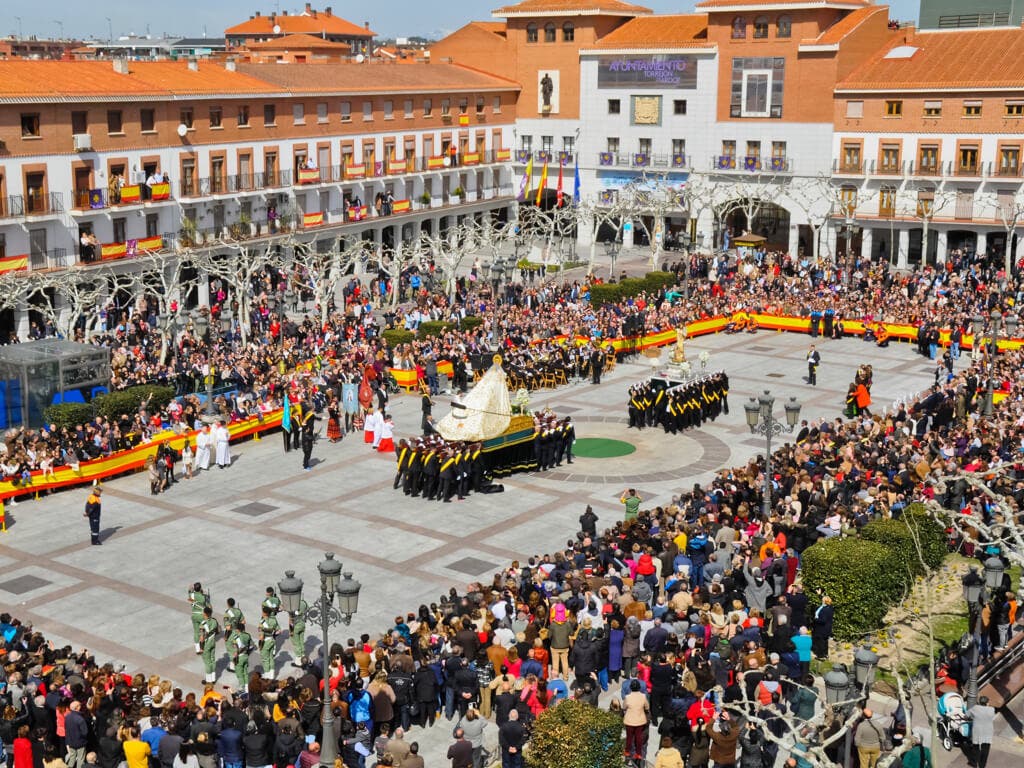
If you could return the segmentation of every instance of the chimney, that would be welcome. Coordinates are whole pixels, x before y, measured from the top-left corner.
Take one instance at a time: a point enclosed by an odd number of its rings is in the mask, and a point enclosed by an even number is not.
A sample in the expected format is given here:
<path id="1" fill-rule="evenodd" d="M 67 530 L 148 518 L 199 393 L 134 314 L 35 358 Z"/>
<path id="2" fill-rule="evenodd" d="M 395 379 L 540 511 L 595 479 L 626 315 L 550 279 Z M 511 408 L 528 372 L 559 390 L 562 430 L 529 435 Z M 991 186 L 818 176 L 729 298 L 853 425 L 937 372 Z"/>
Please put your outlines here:
<path id="1" fill-rule="evenodd" d="M 281 15 L 286 16 L 288 16 L 288 12 L 289 11 L 285 10 L 281 12 Z"/>
<path id="2" fill-rule="evenodd" d="M 331 16 L 332 14 L 332 8 L 331 6 L 327 6 L 324 10 L 325 15 L 327 16 Z"/>
<path id="3" fill-rule="evenodd" d="M 114 71 L 119 74 L 125 75 L 129 75 L 129 64 L 127 59 L 123 58 L 115 58 L 112 63 Z"/>
<path id="4" fill-rule="evenodd" d="M 236 65 L 236 60 L 233 58 L 228 58 L 225 62 L 225 69 L 230 72 L 235 72 L 237 68 Z"/>
<path id="5" fill-rule="evenodd" d="M 191 71 L 199 71 L 199 61 L 195 58 L 188 58 L 188 69 Z"/>
<path id="6" fill-rule="evenodd" d="M 305 5 L 305 11 L 306 13 L 310 13 L 312 12 L 311 3 L 307 2 Z"/>
<path id="7" fill-rule="evenodd" d="M 311 11 L 313 19 L 318 17 L 318 11 L 315 9 Z"/>
<path id="8" fill-rule="evenodd" d="M 369 23 L 368 21 L 364 21 L 364 28 L 365 30 L 369 30 Z"/>
<path id="9" fill-rule="evenodd" d="M 255 17 L 261 17 L 261 11 L 256 11 L 255 13 Z"/>

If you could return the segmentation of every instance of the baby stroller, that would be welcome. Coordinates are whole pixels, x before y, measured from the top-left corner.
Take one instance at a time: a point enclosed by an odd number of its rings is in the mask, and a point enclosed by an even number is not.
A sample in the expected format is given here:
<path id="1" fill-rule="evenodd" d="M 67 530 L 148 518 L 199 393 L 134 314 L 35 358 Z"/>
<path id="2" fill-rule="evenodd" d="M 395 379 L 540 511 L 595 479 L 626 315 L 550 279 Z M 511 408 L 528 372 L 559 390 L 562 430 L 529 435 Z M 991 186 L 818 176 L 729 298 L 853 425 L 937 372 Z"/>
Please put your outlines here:
<path id="1" fill-rule="evenodd" d="M 956 692 L 948 692 L 940 697 L 938 704 L 938 719 L 937 723 L 938 731 L 944 749 L 950 751 L 955 746 L 959 746 L 966 742 L 970 735 L 970 723 L 966 713 L 966 705 L 962 696 Z"/>

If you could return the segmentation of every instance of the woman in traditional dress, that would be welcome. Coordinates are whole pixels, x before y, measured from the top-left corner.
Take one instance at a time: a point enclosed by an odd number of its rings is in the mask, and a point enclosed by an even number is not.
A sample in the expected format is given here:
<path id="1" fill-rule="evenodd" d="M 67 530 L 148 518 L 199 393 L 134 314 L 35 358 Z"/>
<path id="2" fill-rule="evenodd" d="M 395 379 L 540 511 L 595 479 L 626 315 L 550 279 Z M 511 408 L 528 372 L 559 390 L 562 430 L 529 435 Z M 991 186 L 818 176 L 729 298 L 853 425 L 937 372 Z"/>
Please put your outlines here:
<path id="1" fill-rule="evenodd" d="M 342 440 L 343 435 L 340 424 L 340 409 L 336 395 L 332 392 L 327 408 L 328 415 L 327 430 L 327 437 L 331 443 L 336 443 Z"/>

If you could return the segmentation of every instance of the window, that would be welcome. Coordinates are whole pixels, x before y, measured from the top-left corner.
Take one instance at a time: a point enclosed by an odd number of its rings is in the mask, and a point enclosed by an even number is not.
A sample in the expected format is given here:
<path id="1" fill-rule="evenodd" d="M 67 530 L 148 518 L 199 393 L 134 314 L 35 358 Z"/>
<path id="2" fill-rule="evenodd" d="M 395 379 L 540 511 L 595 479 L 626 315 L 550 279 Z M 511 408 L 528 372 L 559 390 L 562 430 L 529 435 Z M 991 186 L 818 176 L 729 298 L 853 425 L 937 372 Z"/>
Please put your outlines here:
<path id="1" fill-rule="evenodd" d="M 340 102 L 340 116 L 341 122 L 346 123 L 351 121 L 351 102 L 347 101 Z"/>
<path id="2" fill-rule="evenodd" d="M 459 114 L 467 114 L 468 110 L 468 99 L 464 98 L 460 98 L 459 103 Z"/>
<path id="3" fill-rule="evenodd" d="M 545 25 L 544 31 L 544 35 L 545 43 L 552 43 L 556 42 L 556 28 L 554 23 L 549 23 Z"/>
<path id="4" fill-rule="evenodd" d="M 532 152 L 532 135 L 524 135 L 520 137 L 520 149 L 526 152 Z"/>
<path id="5" fill-rule="evenodd" d="M 88 113 L 85 111 L 72 111 L 71 116 L 71 121 L 73 134 L 83 134 L 88 132 Z"/>
<path id="6" fill-rule="evenodd" d="M 571 22 L 565 22 L 562 27 L 563 37 L 563 42 L 574 42 L 574 24 Z"/>
<path id="7" fill-rule="evenodd" d="M 570 154 L 574 153 L 575 147 L 575 136 L 563 136 L 562 142 L 564 151 Z"/>
<path id="8" fill-rule="evenodd" d="M 859 119 L 863 117 L 863 109 L 864 103 L 860 100 L 848 100 L 846 103 L 846 117 L 848 118 Z"/>
<path id="9" fill-rule="evenodd" d="M 783 109 L 785 57 L 762 57 L 740 58 L 733 58 L 730 97 L 730 118 L 781 118 Z"/>
<path id="10" fill-rule="evenodd" d="M 942 101 L 924 101 L 924 111 L 923 113 L 925 117 L 940 117 L 942 110 Z"/>
<path id="11" fill-rule="evenodd" d="M 606 142 L 607 152 L 614 154 L 618 154 L 620 146 L 620 142 L 618 137 L 607 137 Z"/>
<path id="12" fill-rule="evenodd" d="M 298 103 L 293 105 L 293 123 L 297 125 L 305 125 L 304 108 L 304 104 Z"/>
<path id="13" fill-rule="evenodd" d="M 768 37 L 769 21 L 767 16 L 760 16 L 755 18 L 753 25 L 753 39 L 767 39 Z"/>
<path id="14" fill-rule="evenodd" d="M 541 137 L 541 146 L 542 150 L 549 153 L 553 151 L 553 136 L 545 135 Z"/>
<path id="15" fill-rule="evenodd" d="M 685 139 L 672 139 L 672 152 L 673 156 L 685 156 Z"/>
<path id="16" fill-rule="evenodd" d="M 384 103 L 383 113 L 384 111 L 384 119 L 389 120 L 394 119 L 394 102 L 390 100 L 386 100 Z"/>
<path id="17" fill-rule="evenodd" d="M 981 116 L 982 110 L 982 101 L 963 101 L 963 117 L 977 117 Z"/>
<path id="18" fill-rule="evenodd" d="M 861 164 L 861 144 L 847 143 L 843 145 L 842 156 L 842 166 L 841 170 L 852 171 L 859 171 Z"/>
<path id="19" fill-rule="evenodd" d="M 328 104 L 325 102 L 317 103 L 317 123 L 327 123 L 329 120 L 329 115 Z"/>
<path id="20" fill-rule="evenodd" d="M 531 23 L 527 25 L 526 34 L 526 39 L 527 43 L 538 43 L 538 28 L 535 23 Z"/>
<path id="21" fill-rule="evenodd" d="M 276 106 L 273 104 L 266 104 L 263 108 L 263 118 L 264 126 L 271 127 L 276 125 Z"/>
<path id="22" fill-rule="evenodd" d="M 159 214 L 147 214 L 145 218 L 146 236 L 148 238 L 156 237 L 160 234 L 159 223 Z"/>
<path id="23" fill-rule="evenodd" d="M 209 113 L 210 129 L 218 129 L 222 128 L 222 116 L 223 118 L 222 108 L 218 107 L 210 107 Z"/>
<path id="24" fill-rule="evenodd" d="M 650 155 L 652 151 L 652 139 L 648 138 L 640 138 L 638 141 L 638 152 L 643 155 Z"/>
<path id="25" fill-rule="evenodd" d="M 732 26 L 732 31 L 731 35 L 733 39 L 745 39 L 746 35 L 746 19 L 742 16 L 738 16 L 733 19 Z"/>
<path id="26" fill-rule="evenodd" d="M 885 115 L 888 117 L 901 117 L 902 115 L 903 104 L 902 100 L 887 100 L 885 103 Z"/>
<path id="27" fill-rule="evenodd" d="M 879 193 L 879 216 L 886 217 L 894 217 L 895 211 L 896 187 L 887 185 L 881 187 Z"/>
<path id="28" fill-rule="evenodd" d="M 771 73 L 767 71 L 753 71 L 744 71 L 743 80 L 742 117 L 769 117 L 769 96 L 771 77 Z"/>
<path id="29" fill-rule="evenodd" d="M 682 100 L 678 99 L 673 101 L 673 113 L 676 115 L 687 115 L 687 100 Z"/>
<path id="30" fill-rule="evenodd" d="M 404 102 L 404 116 L 407 118 L 412 118 L 414 115 L 414 101 L 411 99 L 406 99 Z"/>
<path id="31" fill-rule="evenodd" d="M 40 137 L 40 117 L 39 113 L 23 113 L 21 116 L 21 134 L 23 138 L 30 137 Z"/>
<path id="32" fill-rule="evenodd" d="M 191 158 L 186 158 L 181 160 L 181 187 L 183 196 L 192 196 L 195 192 L 195 160 Z"/>
<path id="33" fill-rule="evenodd" d="M 857 188 L 851 185 L 844 185 L 840 188 L 839 195 L 840 205 L 844 213 L 851 213 L 855 211 L 857 207 Z"/>
<path id="34" fill-rule="evenodd" d="M 761 145 L 760 141 L 747 141 L 746 156 L 753 159 L 758 160 L 760 159 L 761 149 Z"/>
<path id="35" fill-rule="evenodd" d="M 424 99 L 423 104 L 423 116 L 428 118 L 432 116 L 432 103 L 431 99 Z"/>
<path id="36" fill-rule="evenodd" d="M 151 108 L 142 108 L 140 111 L 140 128 L 143 133 L 155 132 L 155 110 Z"/>
<path id="37" fill-rule="evenodd" d="M 998 174 L 1006 176 L 1018 176 L 1020 168 L 1020 148 L 1017 146 L 1005 146 L 1000 148 L 1000 156 Z"/>
<path id="38" fill-rule="evenodd" d="M 1007 101 L 1004 106 L 1006 117 L 1020 117 L 1024 116 L 1024 101 L 1018 100 Z"/>
<path id="39" fill-rule="evenodd" d="M 494 96 L 492 103 L 492 113 L 498 114 L 502 112 L 502 102 L 500 96 Z"/>
<path id="40" fill-rule="evenodd" d="M 373 120 L 373 101 L 364 101 L 362 104 L 362 118 L 364 122 Z"/>
<path id="41" fill-rule="evenodd" d="M 123 114 L 121 110 L 108 110 L 107 112 L 108 134 L 123 134 Z"/>
<path id="42" fill-rule="evenodd" d="M 884 173 L 897 173 L 900 169 L 900 146 L 897 144 L 883 144 L 881 148 L 880 171 Z"/>
<path id="43" fill-rule="evenodd" d="M 238 110 L 237 123 L 239 127 L 249 127 L 250 123 L 250 109 L 248 105 L 241 105 Z"/>
<path id="44" fill-rule="evenodd" d="M 113 232 L 113 241 L 117 243 L 122 243 L 126 242 L 126 218 L 112 218 Z"/>
<path id="45" fill-rule="evenodd" d="M 440 111 L 442 116 L 450 116 L 450 100 L 444 98 L 441 102 L 441 107 Z"/>
<path id="46" fill-rule="evenodd" d="M 722 140 L 722 155 L 725 157 L 736 157 L 736 140 Z"/>
<path id="47" fill-rule="evenodd" d="M 781 39 L 786 38 L 787 39 L 791 37 L 791 32 L 792 24 L 791 17 L 787 15 L 783 15 L 778 17 L 776 24 L 776 37 Z"/>
<path id="48" fill-rule="evenodd" d="M 616 115 L 621 113 L 621 101 L 618 99 L 608 99 L 608 114 Z"/>
<path id="49" fill-rule="evenodd" d="M 475 102 L 475 110 L 478 115 L 482 115 L 485 110 L 485 100 L 483 96 L 477 96 Z"/>
<path id="50" fill-rule="evenodd" d="M 958 167 L 961 172 L 975 172 L 978 168 L 978 149 L 977 145 L 961 145 L 958 152 Z"/>
<path id="51" fill-rule="evenodd" d="M 934 191 L 926 190 L 919 190 L 918 194 L 917 209 L 917 216 L 924 219 L 930 218 L 934 210 Z"/>
<path id="52" fill-rule="evenodd" d="M 936 173 L 938 168 L 938 144 L 926 144 L 920 146 L 918 162 L 920 173 Z"/>

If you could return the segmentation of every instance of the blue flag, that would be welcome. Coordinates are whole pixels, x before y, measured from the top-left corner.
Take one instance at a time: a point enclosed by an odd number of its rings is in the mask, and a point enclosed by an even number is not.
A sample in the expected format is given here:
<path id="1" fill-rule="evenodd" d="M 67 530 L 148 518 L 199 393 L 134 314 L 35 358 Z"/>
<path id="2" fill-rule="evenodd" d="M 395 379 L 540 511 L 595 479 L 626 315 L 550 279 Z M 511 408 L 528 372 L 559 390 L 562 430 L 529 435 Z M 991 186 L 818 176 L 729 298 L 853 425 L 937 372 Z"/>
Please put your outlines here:
<path id="1" fill-rule="evenodd" d="M 287 394 L 285 393 L 282 422 L 282 428 L 289 433 L 291 429 L 291 417 L 290 400 Z"/>
<path id="2" fill-rule="evenodd" d="M 580 196 L 580 177 L 578 163 L 578 155 L 577 155 L 574 172 L 574 180 L 573 203 L 574 206 L 578 205 Z"/>

